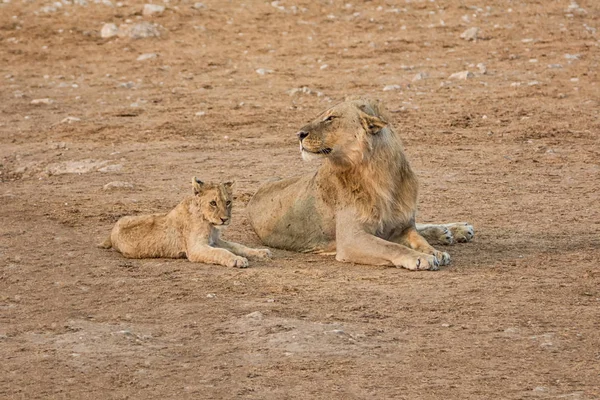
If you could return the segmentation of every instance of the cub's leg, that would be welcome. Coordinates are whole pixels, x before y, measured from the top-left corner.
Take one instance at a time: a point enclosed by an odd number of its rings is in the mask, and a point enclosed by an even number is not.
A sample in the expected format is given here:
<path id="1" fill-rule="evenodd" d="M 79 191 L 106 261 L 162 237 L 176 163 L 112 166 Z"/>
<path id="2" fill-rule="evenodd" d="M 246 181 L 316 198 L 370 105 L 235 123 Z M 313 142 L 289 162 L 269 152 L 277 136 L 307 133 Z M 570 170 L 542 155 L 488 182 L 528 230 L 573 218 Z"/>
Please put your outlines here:
<path id="1" fill-rule="evenodd" d="M 260 259 L 267 259 L 271 257 L 271 251 L 267 249 L 256 249 L 248 247 L 238 243 L 226 241 L 219 238 L 218 237 L 214 244 L 221 248 L 228 250 L 233 253 L 240 256 L 247 257 L 254 257 Z"/>
<path id="2" fill-rule="evenodd" d="M 448 253 L 439 251 L 432 247 L 427 241 L 414 227 L 406 229 L 400 233 L 392 236 L 389 240 L 395 243 L 399 243 L 404 245 L 419 252 L 432 255 L 436 258 L 440 265 L 448 265 L 450 262 L 450 257 Z"/>
<path id="3" fill-rule="evenodd" d="M 336 216 L 336 260 L 340 261 L 374 265 L 392 265 L 412 270 L 438 270 L 439 262 L 434 255 L 422 253 L 400 244 L 391 242 L 378 237 L 366 231 L 359 221 L 358 217 L 351 211 L 340 211 Z"/>
<path id="4" fill-rule="evenodd" d="M 416 224 L 416 228 L 420 235 L 421 235 L 429 242 L 444 244 L 448 244 L 468 242 L 472 240 L 474 236 L 474 230 L 473 226 L 465 222 L 457 222 L 459 223 L 437 224 Z"/>
<path id="5" fill-rule="evenodd" d="M 222 248 L 215 248 L 210 246 L 206 240 L 206 238 L 191 237 L 188 243 L 186 254 L 188 259 L 193 262 L 198 262 L 222 265 L 232 267 L 244 268 L 248 267 L 248 261 L 246 258 L 238 256 L 227 250 Z"/>

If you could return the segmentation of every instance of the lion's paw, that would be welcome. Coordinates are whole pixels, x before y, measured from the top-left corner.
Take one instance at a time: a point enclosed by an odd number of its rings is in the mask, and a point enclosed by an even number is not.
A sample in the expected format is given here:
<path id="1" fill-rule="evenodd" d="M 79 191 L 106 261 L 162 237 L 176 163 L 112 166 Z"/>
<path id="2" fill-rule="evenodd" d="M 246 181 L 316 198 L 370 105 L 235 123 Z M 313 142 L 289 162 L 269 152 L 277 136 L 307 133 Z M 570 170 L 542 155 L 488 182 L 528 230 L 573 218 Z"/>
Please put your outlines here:
<path id="1" fill-rule="evenodd" d="M 453 237 L 455 241 L 461 243 L 468 242 L 472 240 L 474 236 L 474 230 L 473 226 L 464 222 L 459 223 L 455 223 L 446 225 Z"/>
<path id="2" fill-rule="evenodd" d="M 452 233 L 446 226 L 442 225 L 431 225 L 419 229 L 419 233 L 429 242 L 437 243 L 445 245 L 450 245 L 454 243 L 454 239 Z"/>
<path id="3" fill-rule="evenodd" d="M 403 260 L 398 263 L 394 263 L 395 266 L 404 268 L 415 271 L 418 270 L 439 270 L 439 263 L 436 257 L 432 255 L 421 254 L 417 256 L 404 258 Z"/>
<path id="4" fill-rule="evenodd" d="M 272 254 L 270 250 L 268 249 L 255 249 L 254 254 L 253 254 L 256 258 L 261 259 L 270 259 L 272 256 Z"/>
<path id="5" fill-rule="evenodd" d="M 247 259 L 243 257 L 237 256 L 236 256 L 227 261 L 227 265 L 228 267 L 247 268 L 249 264 Z"/>
<path id="6" fill-rule="evenodd" d="M 439 265 L 444 266 L 450 264 L 450 256 L 447 252 L 443 252 L 435 250 L 434 254 L 433 254 L 437 261 L 438 261 Z"/>

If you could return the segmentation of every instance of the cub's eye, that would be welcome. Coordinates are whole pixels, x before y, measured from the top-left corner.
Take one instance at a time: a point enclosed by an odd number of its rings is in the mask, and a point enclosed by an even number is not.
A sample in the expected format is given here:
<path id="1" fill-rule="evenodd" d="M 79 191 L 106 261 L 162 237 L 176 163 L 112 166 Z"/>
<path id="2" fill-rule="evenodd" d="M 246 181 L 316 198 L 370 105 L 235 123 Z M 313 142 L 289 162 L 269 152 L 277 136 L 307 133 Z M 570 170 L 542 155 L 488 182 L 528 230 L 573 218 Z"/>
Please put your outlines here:
<path id="1" fill-rule="evenodd" d="M 329 122 L 333 121 L 336 117 L 337 116 L 332 115 L 328 116 L 325 120 L 324 118 L 324 122 Z"/>
<path id="2" fill-rule="evenodd" d="M 227 207 L 231 206 L 232 202 L 231 204 L 231 201 L 227 201 L 226 204 Z"/>
<path id="3" fill-rule="evenodd" d="M 212 207 L 216 207 L 217 205 L 216 201 L 212 200 L 214 201 L 212 201 L 209 203 Z"/>

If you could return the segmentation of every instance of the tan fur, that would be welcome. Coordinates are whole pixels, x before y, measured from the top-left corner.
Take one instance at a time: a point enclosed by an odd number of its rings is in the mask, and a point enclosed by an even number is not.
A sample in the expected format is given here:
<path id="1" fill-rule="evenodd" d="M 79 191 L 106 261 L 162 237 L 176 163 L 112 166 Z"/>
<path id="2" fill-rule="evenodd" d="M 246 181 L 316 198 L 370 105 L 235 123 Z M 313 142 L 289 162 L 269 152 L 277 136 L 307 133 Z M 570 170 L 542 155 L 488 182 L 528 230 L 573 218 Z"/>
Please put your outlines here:
<path id="1" fill-rule="evenodd" d="M 298 132 L 303 159 L 324 158 L 324 162 L 314 174 L 264 184 L 247 205 L 251 224 L 265 244 L 273 247 L 305 252 L 336 253 L 337 260 L 369 264 L 401 266 L 410 269 L 434 269 L 449 262 L 449 255 L 434 249 L 417 231 L 415 223 L 418 187 L 416 178 L 405 156 L 400 139 L 389 124 L 389 117 L 378 102 L 366 99 L 358 99 L 341 103 L 322 113 Z M 450 243 L 451 234 L 449 229 L 438 225 L 428 225 L 428 234 L 444 243 Z"/>
<path id="2" fill-rule="evenodd" d="M 213 184 L 204 183 L 195 178 L 192 181 L 194 195 L 186 198 L 169 213 L 138 216 L 122 217 L 113 228 L 110 235 L 99 247 L 106 248 L 112 247 L 128 258 L 181 258 L 186 257 L 193 262 L 209 263 L 242 268 L 249 266 L 247 257 L 267 258 L 272 255 L 268 249 L 253 249 L 236 243 L 224 241 L 220 237 L 220 227 L 230 224 L 231 214 L 231 183 Z"/>

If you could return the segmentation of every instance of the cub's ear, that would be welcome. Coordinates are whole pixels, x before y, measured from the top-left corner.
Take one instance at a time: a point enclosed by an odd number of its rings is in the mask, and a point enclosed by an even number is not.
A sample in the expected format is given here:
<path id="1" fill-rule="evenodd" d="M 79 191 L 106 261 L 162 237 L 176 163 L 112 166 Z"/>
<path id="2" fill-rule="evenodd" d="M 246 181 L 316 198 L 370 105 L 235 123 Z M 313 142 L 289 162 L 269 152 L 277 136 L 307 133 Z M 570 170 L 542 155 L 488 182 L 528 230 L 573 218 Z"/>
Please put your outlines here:
<path id="1" fill-rule="evenodd" d="M 197 177 L 193 177 L 192 182 L 193 190 L 195 195 L 199 194 L 201 192 L 204 185 L 204 182 L 203 182 L 199 179 Z"/>
<path id="2" fill-rule="evenodd" d="M 235 182 L 233 181 L 228 181 L 223 184 L 227 189 L 231 189 L 234 186 Z"/>
<path id="3" fill-rule="evenodd" d="M 363 112 L 360 112 L 361 123 L 366 132 L 374 135 L 379 133 L 381 130 L 387 126 L 387 122 L 380 118 L 375 116 L 373 116 Z"/>

